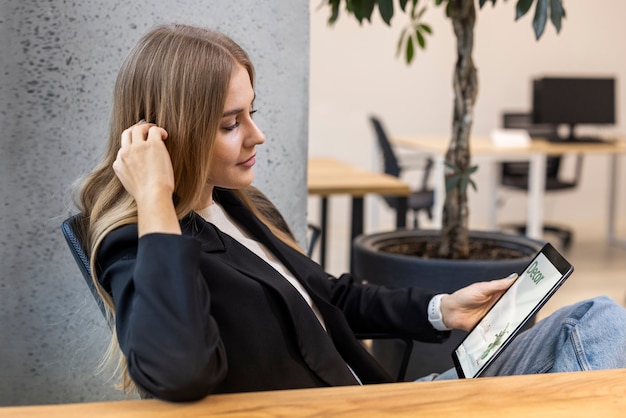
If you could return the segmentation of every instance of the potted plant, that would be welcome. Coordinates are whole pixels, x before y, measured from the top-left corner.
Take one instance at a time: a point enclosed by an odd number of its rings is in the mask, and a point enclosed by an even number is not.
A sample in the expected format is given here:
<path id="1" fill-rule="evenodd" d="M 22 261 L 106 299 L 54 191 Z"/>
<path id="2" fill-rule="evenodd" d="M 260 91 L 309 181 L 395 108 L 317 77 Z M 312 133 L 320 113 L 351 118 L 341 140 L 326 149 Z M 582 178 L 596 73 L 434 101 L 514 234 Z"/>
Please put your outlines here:
<path id="1" fill-rule="evenodd" d="M 457 58 L 453 75 L 453 88 L 454 94 L 452 132 L 445 159 L 446 195 L 441 233 L 441 242 L 438 250 L 440 258 L 455 259 L 466 259 L 469 255 L 469 243 L 467 187 L 474 184 L 470 177 L 477 167 L 471 165 L 470 142 L 474 106 L 478 92 L 478 80 L 476 67 L 472 57 L 474 42 L 474 28 L 476 17 L 476 1 L 481 9 L 489 1 L 495 6 L 497 0 L 432 0 L 435 6 L 443 6 L 447 17 L 451 20 L 457 43 Z M 416 48 L 426 48 L 426 37 L 432 33 L 431 27 L 422 20 L 427 6 L 421 6 L 419 0 L 410 0 L 411 6 L 408 8 L 409 0 L 398 0 L 400 11 L 410 13 L 410 23 L 402 31 L 397 47 L 399 53 L 403 51 L 407 63 L 411 63 L 415 57 Z M 518 0 L 516 4 L 516 20 L 523 16 L 535 5 L 533 27 L 536 38 L 540 39 L 543 33 L 549 17 L 556 30 L 560 31 L 562 18 L 566 15 L 561 0 Z M 345 3 L 345 9 L 348 14 L 353 16 L 361 23 L 365 20 L 370 21 L 376 5 L 384 22 L 389 25 L 394 14 L 394 0 L 328 0 L 327 3 L 331 8 L 330 24 L 334 23 L 339 17 L 341 3 Z"/>
<path id="2" fill-rule="evenodd" d="M 477 6 L 481 8 L 490 1 L 494 6 L 497 0 L 431 0 L 435 7 L 443 6 L 455 32 L 457 57 L 453 73 L 453 90 L 454 94 L 452 132 L 445 158 L 446 196 L 443 211 L 441 231 L 396 231 L 361 236 L 354 241 L 353 274 L 360 279 L 381 284 L 400 285 L 408 284 L 439 289 L 446 292 L 451 292 L 474 281 L 503 277 L 514 271 L 520 271 L 543 244 L 529 238 L 494 232 L 470 232 L 468 227 L 469 215 L 467 196 L 467 187 L 474 184 L 471 177 L 478 167 L 471 165 L 470 140 L 474 106 L 478 92 L 477 71 L 472 57 Z M 413 61 L 418 48 L 425 49 L 427 37 L 432 34 L 432 28 L 422 20 L 426 7 L 418 0 L 398 0 L 399 10 L 410 14 L 410 22 L 402 31 L 397 45 L 398 55 L 404 55 L 407 65 Z M 328 23 L 333 24 L 339 17 L 341 4 L 345 3 L 345 11 L 360 22 L 371 21 L 372 12 L 377 8 L 383 21 L 389 25 L 394 14 L 394 0 L 327 0 L 331 13 Z M 449 354 L 464 335 L 458 332 L 446 343 L 446 347 L 417 344 L 422 355 L 413 357 L 408 376 L 412 378 L 429 371 L 440 371 L 452 364 Z M 516 20 L 525 15 L 535 5 L 533 28 L 537 39 L 541 38 L 549 17 L 558 33 L 565 13 L 561 0 L 518 0 L 516 4 Z M 393 363 L 396 354 L 380 343 L 373 349 L 383 363 Z M 485 247 L 501 252 L 494 257 L 485 257 Z M 517 257 L 505 255 L 502 251 L 517 252 Z M 420 363 L 423 358 L 429 358 L 428 364 Z M 435 234 L 439 237 L 433 245 Z"/>

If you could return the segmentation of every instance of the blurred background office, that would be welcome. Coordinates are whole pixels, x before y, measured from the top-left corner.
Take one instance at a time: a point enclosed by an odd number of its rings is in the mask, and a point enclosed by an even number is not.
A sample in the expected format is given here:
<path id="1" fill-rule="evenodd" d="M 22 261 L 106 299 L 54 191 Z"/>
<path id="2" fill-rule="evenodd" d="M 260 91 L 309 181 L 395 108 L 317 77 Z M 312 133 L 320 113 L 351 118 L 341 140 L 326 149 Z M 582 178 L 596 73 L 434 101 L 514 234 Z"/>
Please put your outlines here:
<path id="1" fill-rule="evenodd" d="M 410 67 L 396 55 L 396 46 L 401 30 L 408 22 L 408 16 L 396 13 L 389 28 L 374 11 L 371 25 L 367 21 L 360 26 L 353 17 L 342 13 L 334 26 L 328 27 L 329 9 L 319 7 L 320 2 L 313 0 L 311 4 L 311 42 L 309 156 L 332 156 L 365 168 L 377 168 L 378 158 L 374 133 L 368 119 L 369 115 L 376 114 L 382 118 L 390 135 L 450 137 L 452 115 L 452 72 L 456 57 L 453 30 L 442 8 L 430 5 L 423 19 L 433 27 L 433 35 L 428 37 L 426 50 L 420 50 Z M 625 95 L 626 56 L 621 53 L 621 41 L 626 35 L 626 28 L 620 23 L 626 14 L 626 3 L 619 0 L 600 0 L 592 2 L 564 2 L 567 14 L 560 34 L 548 23 L 543 37 L 537 42 L 532 29 L 532 12 L 515 22 L 515 1 L 499 1 L 494 8 L 489 3 L 477 13 L 475 33 L 474 60 L 478 69 L 479 91 L 474 114 L 473 135 L 486 136 L 501 124 L 504 111 L 530 111 L 532 104 L 532 79 L 543 76 L 612 77 L 616 79 L 616 124 L 611 126 L 580 126 L 580 132 L 595 135 L 625 134 L 626 120 Z M 578 243 L 585 237 L 604 238 L 608 187 L 607 155 L 585 156 L 580 184 L 574 191 L 546 196 L 544 217 L 572 226 Z M 487 198 L 481 194 L 481 184 L 490 173 L 479 169 L 475 176 L 479 191 L 470 190 L 470 228 L 484 229 L 488 223 Z M 498 221 L 523 221 L 526 217 L 526 196 L 522 193 L 502 191 Z M 369 231 L 393 228 L 393 216 L 377 197 L 368 197 Z M 348 199 L 334 198 L 331 208 L 331 241 L 340 248 L 347 238 L 340 225 L 347 213 Z M 327 268 L 334 273 L 345 269 L 344 251 L 329 251 Z M 310 197 L 308 206 L 310 219 L 317 218 L 318 202 Z M 626 190 L 621 181 L 618 208 L 626 209 Z M 622 216 L 616 231 L 626 236 L 626 219 Z M 619 178 L 626 178 L 623 167 Z M 619 284 L 625 289 L 626 284 L 623 278 Z M 479 157 L 473 163 L 480 165 Z"/>

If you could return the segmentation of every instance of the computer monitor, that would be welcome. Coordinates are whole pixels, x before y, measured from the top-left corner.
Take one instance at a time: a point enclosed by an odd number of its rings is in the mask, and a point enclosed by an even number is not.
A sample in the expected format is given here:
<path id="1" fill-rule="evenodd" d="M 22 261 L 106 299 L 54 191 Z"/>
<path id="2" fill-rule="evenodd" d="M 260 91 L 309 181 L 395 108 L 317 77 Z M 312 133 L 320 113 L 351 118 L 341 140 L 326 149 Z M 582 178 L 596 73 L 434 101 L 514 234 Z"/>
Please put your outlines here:
<path id="1" fill-rule="evenodd" d="M 593 138 L 576 136 L 575 126 L 583 124 L 588 125 L 608 125 L 615 124 L 615 78 L 587 78 L 545 77 L 533 80 L 533 123 L 564 124 L 569 125 L 569 137 L 559 139 L 575 141 L 577 140 L 588 141 Z"/>

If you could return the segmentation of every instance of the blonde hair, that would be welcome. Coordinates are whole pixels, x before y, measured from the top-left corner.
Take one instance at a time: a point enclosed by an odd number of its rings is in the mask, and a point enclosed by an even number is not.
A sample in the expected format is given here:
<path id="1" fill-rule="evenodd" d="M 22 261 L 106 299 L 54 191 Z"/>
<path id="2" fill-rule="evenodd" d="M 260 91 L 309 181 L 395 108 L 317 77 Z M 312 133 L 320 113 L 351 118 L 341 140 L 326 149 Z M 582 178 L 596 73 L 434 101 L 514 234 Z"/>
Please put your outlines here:
<path id="1" fill-rule="evenodd" d="M 114 324 L 115 309 L 110 295 L 100 287 L 95 270 L 97 250 L 104 237 L 115 228 L 137 221 L 137 209 L 133 198 L 126 191 L 112 169 L 119 148 L 122 131 L 142 119 L 164 128 L 169 134 L 165 143 L 171 158 L 175 180 L 174 203 L 179 220 L 190 213 L 197 203 L 209 174 L 211 157 L 227 95 L 231 74 L 238 64 L 247 69 L 253 88 L 255 75 L 253 65 L 244 50 L 227 36 L 211 30 L 183 25 L 166 25 L 157 27 L 145 35 L 131 51 L 121 67 L 115 85 L 108 142 L 102 162 L 82 180 L 77 203 L 85 218 L 93 279 L 107 310 L 110 323 Z M 105 355 L 105 364 L 117 363 L 116 368 L 122 375 L 121 388 L 128 393 L 136 389 L 127 372 L 125 359 L 117 343 L 114 331 L 110 347 Z M 252 211 L 281 239 L 294 248 L 300 250 L 296 242 L 287 234 L 280 230 L 257 209 L 245 190 L 234 191 Z"/>

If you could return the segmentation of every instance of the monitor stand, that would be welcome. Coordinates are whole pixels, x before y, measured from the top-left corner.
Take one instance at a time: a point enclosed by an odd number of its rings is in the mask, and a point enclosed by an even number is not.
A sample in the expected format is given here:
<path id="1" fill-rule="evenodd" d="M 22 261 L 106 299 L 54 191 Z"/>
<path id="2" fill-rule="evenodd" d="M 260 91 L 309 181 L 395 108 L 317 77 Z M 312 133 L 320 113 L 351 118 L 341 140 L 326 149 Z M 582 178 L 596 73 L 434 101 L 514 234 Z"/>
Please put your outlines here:
<path id="1" fill-rule="evenodd" d="M 595 136 L 579 136 L 575 135 L 575 124 L 569 124 L 569 137 L 561 137 L 556 135 L 548 139 L 549 142 L 568 143 L 597 143 L 602 144 L 611 143 L 614 141 Z"/>

